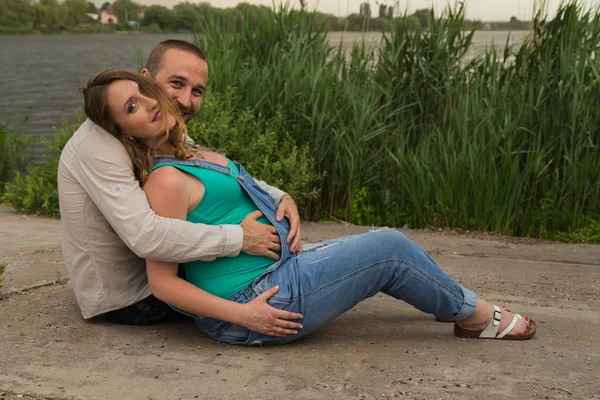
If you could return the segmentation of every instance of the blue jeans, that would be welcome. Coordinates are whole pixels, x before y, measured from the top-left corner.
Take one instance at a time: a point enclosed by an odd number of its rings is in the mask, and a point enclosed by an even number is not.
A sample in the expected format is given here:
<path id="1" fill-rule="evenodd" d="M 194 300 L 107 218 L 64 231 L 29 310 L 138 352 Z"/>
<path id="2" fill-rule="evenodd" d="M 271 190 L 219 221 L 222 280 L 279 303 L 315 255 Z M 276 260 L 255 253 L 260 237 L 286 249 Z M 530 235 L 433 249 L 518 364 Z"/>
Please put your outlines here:
<path id="1" fill-rule="evenodd" d="M 381 292 L 412 305 L 418 309 L 441 318 L 449 318 L 456 321 L 463 320 L 475 310 L 477 299 L 475 293 L 459 285 L 443 272 L 423 249 L 395 230 L 385 229 L 354 236 L 348 236 L 323 242 L 305 251 L 299 256 L 290 258 L 273 271 L 258 278 L 255 282 L 229 298 L 239 303 L 247 303 L 271 287 L 279 284 L 280 290 L 267 301 L 272 307 L 302 314 L 304 318 L 300 322 L 303 326 L 295 336 L 273 337 L 250 331 L 245 327 L 209 318 L 197 318 L 197 324 L 210 338 L 233 344 L 284 344 L 306 335 L 370 297 Z"/>

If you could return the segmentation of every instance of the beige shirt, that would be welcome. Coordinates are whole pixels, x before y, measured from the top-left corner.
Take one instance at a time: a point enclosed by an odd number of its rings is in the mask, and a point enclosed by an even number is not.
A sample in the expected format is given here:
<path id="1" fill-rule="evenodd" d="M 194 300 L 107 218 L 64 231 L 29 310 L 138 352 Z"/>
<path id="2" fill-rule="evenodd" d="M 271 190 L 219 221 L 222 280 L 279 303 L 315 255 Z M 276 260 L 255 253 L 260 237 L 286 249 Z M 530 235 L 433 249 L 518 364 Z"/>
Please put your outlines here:
<path id="1" fill-rule="evenodd" d="M 147 280 L 144 258 L 176 262 L 196 260 L 210 261 L 218 257 L 235 257 L 242 249 L 243 235 L 240 225 L 211 226 L 160 217 L 150 207 L 145 194 L 134 177 L 132 163 L 125 149 L 119 141 L 87 119 L 68 142 L 62 152 L 58 170 L 58 185 L 63 236 L 62 251 L 68 274 L 83 317 L 88 318 L 131 305 L 151 294 Z M 262 182 L 256 182 L 279 201 L 285 193 Z"/>

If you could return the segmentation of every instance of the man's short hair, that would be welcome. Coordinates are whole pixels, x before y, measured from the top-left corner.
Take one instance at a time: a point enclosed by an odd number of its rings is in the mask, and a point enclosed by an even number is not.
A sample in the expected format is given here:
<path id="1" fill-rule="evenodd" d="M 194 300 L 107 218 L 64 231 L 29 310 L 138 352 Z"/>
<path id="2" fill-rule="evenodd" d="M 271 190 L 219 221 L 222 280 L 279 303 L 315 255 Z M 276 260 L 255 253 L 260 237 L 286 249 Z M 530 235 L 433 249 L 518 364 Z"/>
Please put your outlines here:
<path id="1" fill-rule="evenodd" d="M 169 39 L 158 44 L 151 52 L 145 67 L 153 77 L 163 68 L 164 60 L 164 55 L 168 50 L 173 49 L 179 50 L 196 55 L 200 59 L 208 63 L 206 55 L 195 45 L 186 41 L 173 39 Z"/>

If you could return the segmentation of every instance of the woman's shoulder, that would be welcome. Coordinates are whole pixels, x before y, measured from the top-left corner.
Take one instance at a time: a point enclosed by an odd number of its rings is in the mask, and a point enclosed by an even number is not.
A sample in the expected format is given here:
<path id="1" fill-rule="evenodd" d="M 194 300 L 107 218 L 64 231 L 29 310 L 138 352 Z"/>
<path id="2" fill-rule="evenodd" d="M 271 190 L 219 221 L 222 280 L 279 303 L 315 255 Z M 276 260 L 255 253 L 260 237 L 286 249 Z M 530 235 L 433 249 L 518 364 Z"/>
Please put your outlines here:
<path id="1" fill-rule="evenodd" d="M 184 219 L 188 211 L 190 198 L 185 173 L 172 166 L 167 165 L 156 169 L 150 174 L 143 187 L 151 207 L 157 214 L 166 217 Z"/>
<path id="2" fill-rule="evenodd" d="M 176 167 L 169 165 L 163 165 L 151 171 L 143 187 L 144 191 L 158 187 L 163 191 L 174 191 L 179 192 L 186 186 L 185 173 Z"/>

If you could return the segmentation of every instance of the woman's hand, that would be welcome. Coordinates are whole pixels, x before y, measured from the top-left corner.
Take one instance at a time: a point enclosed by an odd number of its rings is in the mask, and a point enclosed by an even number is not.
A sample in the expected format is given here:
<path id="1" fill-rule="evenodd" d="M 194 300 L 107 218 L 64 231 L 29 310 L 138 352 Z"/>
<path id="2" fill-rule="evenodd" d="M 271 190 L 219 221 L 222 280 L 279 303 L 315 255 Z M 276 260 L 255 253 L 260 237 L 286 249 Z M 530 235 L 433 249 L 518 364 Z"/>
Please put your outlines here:
<path id="1" fill-rule="evenodd" d="M 280 337 L 297 334 L 297 330 L 303 327 L 300 323 L 290 321 L 303 318 L 302 314 L 280 310 L 267 304 L 268 299 L 278 292 L 280 286 L 274 286 L 243 306 L 247 309 L 244 310 L 245 319 L 241 324 L 252 331 L 271 336 Z"/>
<path id="2" fill-rule="evenodd" d="M 289 236 L 285 240 L 289 244 L 290 252 L 299 255 L 302 253 L 302 241 L 300 229 L 300 221 L 299 214 L 296 203 L 290 195 L 286 194 L 281 198 L 276 215 L 277 221 L 281 221 L 284 217 L 288 219 L 290 226 Z"/>

